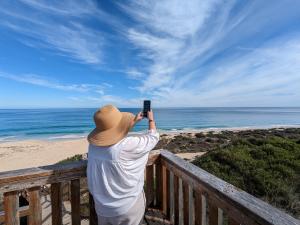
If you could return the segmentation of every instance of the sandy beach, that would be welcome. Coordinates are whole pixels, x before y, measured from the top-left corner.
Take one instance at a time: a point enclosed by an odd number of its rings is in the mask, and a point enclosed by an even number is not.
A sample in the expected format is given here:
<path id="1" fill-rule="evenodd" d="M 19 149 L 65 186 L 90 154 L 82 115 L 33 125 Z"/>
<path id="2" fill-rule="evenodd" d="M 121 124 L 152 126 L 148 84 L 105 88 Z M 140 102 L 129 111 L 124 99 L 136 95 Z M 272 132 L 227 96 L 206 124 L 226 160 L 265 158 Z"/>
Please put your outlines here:
<path id="1" fill-rule="evenodd" d="M 6 171 L 47 165 L 56 163 L 69 157 L 71 157 L 77 154 L 83 154 L 87 153 L 88 143 L 86 138 L 80 138 L 76 139 L 56 140 L 28 140 L 18 141 L 0 142 L 0 172 Z M 199 155 L 203 155 L 209 148 L 210 143 L 205 141 L 204 139 L 198 143 L 190 144 L 191 140 L 198 133 L 206 134 L 212 132 L 216 134 L 226 131 L 236 132 L 243 131 L 249 131 L 258 129 L 262 129 L 262 127 L 256 128 L 245 127 L 243 128 L 232 128 L 226 129 L 218 128 L 198 130 L 192 130 L 160 132 L 161 136 L 160 141 L 156 148 L 166 148 L 170 149 L 179 156 L 187 160 L 191 160 Z M 267 129 L 285 129 L 282 127 L 270 127 Z M 179 146 L 182 151 L 176 150 Z"/>
<path id="2" fill-rule="evenodd" d="M 31 140 L 11 142 L 0 143 L 0 171 L 14 170 L 45 165 L 53 164 L 58 162 L 62 160 L 77 154 L 83 154 L 87 152 L 88 143 L 85 138 L 80 139 L 70 140 L 57 141 L 35 140 Z"/>
<path id="3" fill-rule="evenodd" d="M 46 165 L 53 164 L 58 162 L 69 157 L 73 156 L 77 154 L 83 154 L 87 153 L 88 143 L 85 138 L 83 139 L 56 141 L 32 140 L 20 141 L 12 142 L 0 143 L 0 172 L 41 166 Z M 188 160 L 191 160 L 197 156 L 205 153 L 203 151 L 198 153 L 179 153 L 178 156 Z"/>
<path id="4" fill-rule="evenodd" d="M 80 139 L 58 140 L 26 140 L 20 141 L 4 142 L 0 143 L 0 172 L 19 169 L 42 166 L 56 163 L 69 157 L 71 157 L 77 154 L 83 154 L 87 153 L 88 143 L 85 137 Z M 181 153 L 177 155 L 181 157 L 190 160 L 196 156 L 204 153 L 200 152 L 198 153 Z M 177 135 L 185 135 L 182 133 L 172 132 L 167 134 L 162 132 L 163 139 L 170 139 Z"/>

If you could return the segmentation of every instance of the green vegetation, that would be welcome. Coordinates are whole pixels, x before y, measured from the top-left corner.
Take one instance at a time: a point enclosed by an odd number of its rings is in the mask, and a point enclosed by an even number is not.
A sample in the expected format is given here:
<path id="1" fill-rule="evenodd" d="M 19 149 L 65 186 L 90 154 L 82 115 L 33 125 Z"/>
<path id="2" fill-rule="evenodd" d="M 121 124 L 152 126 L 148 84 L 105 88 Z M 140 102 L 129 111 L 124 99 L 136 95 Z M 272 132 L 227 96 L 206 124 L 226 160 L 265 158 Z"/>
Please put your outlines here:
<path id="1" fill-rule="evenodd" d="M 204 156 L 200 157 L 193 161 L 194 164 L 230 183 L 263 200 L 268 202 L 274 206 L 282 209 L 295 217 L 300 218 L 300 128 L 290 128 L 286 129 L 248 130 L 238 132 L 226 131 L 218 133 L 211 132 L 207 133 L 187 134 L 179 134 L 171 138 L 167 135 L 161 135 L 161 139 L 155 149 L 167 149 L 174 153 L 187 152 L 199 152 L 203 151 L 207 152 Z M 80 160 L 84 158 L 84 155 L 76 155 L 59 162 L 62 163 Z"/>
<path id="2" fill-rule="evenodd" d="M 77 154 L 71 157 L 69 157 L 65 159 L 58 162 L 57 164 L 72 162 L 77 161 L 84 159 L 84 155 L 82 154 Z"/>
<path id="3" fill-rule="evenodd" d="M 225 146 L 217 146 L 202 157 L 198 157 L 193 163 L 205 170 L 238 187 L 253 195 L 262 199 L 277 207 L 285 210 L 296 217 L 300 217 L 300 129 L 289 129 L 281 130 L 274 129 L 270 130 L 244 131 L 235 133 L 231 132 L 223 132 L 220 134 L 208 134 L 211 139 L 216 137 L 222 139 L 227 139 L 228 144 Z"/>

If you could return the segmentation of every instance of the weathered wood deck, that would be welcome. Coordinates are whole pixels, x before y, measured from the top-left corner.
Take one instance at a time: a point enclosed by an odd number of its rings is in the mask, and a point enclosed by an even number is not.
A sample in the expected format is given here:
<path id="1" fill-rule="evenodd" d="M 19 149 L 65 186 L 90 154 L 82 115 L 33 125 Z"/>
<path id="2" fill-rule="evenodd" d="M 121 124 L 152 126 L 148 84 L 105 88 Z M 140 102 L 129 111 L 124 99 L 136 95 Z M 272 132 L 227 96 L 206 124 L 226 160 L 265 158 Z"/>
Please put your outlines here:
<path id="1" fill-rule="evenodd" d="M 232 225 L 300 225 L 300 221 L 214 176 L 167 151 L 155 151 L 150 154 L 145 173 L 145 190 L 148 209 L 145 216 L 144 224 L 172 224 L 219 225 L 223 224 Z M 47 166 L 0 173 L 0 192 L 3 196 L 4 209 L 0 214 L 0 222 L 9 225 L 20 225 L 20 218 L 27 217 L 28 224 L 53 224 L 57 225 L 68 224 L 78 225 L 83 224 L 97 224 L 97 217 L 94 210 L 93 201 L 83 182 L 86 176 L 86 161 Z M 20 193 L 24 194 L 30 205 L 20 207 L 19 202 Z M 65 198 L 66 182 L 70 194 Z"/>

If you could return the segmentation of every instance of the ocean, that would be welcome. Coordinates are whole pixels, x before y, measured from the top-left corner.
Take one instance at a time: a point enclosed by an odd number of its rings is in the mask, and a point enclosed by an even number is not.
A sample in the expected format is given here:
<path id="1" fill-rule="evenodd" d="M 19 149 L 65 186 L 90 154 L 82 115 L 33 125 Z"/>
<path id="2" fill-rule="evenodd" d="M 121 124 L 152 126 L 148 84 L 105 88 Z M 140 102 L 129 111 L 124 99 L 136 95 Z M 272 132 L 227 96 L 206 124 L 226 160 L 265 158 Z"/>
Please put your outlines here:
<path id="1" fill-rule="evenodd" d="M 286 126 L 300 126 L 300 107 L 296 107 L 272 108 L 268 107 L 264 108 L 260 107 L 204 107 L 202 108 L 163 108 L 153 109 L 158 129 L 164 131 L 177 132 L 195 130 L 226 128 L 262 128 Z M 70 139 L 84 137 L 94 128 L 92 117 L 96 109 L 86 108 L 76 108 L 72 109 L 0 109 L 0 142 L 7 141 L 29 139 L 45 139 L 49 140 L 64 139 Z M 136 132 L 147 129 L 147 122 L 144 120 L 136 125 L 132 131 Z M 141 109 L 129 108 L 122 108 L 121 111 L 125 111 L 136 113 Z"/>

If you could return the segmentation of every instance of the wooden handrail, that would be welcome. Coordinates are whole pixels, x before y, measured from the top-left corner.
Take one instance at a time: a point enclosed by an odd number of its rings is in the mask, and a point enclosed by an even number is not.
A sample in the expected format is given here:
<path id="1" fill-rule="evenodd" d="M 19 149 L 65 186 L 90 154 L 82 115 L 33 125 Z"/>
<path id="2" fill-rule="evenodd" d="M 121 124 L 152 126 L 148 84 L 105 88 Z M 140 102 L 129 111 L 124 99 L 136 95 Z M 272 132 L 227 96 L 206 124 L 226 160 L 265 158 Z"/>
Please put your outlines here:
<path id="1" fill-rule="evenodd" d="M 197 193 L 207 197 L 210 207 L 209 218 L 210 224 L 218 224 L 218 208 L 219 208 L 226 212 L 228 215 L 230 224 L 240 224 L 251 225 L 255 224 L 264 225 L 299 225 L 300 221 L 285 213 L 277 209 L 263 201 L 249 194 L 226 182 L 190 163 L 182 159 L 166 150 L 162 150 L 160 159 L 163 167 L 165 167 L 174 174 L 175 188 L 179 185 L 176 183 L 179 176 L 183 183 L 183 191 L 186 191 L 187 185 L 191 186 L 196 194 Z M 187 196 L 183 196 L 184 206 Z M 197 205 L 199 205 L 200 198 L 198 197 Z M 188 218 L 186 218 L 185 223 L 186 225 L 188 222 Z M 188 217 L 187 212 L 185 212 L 185 217 Z M 199 211 L 202 209 L 194 207 Z"/>
<path id="2" fill-rule="evenodd" d="M 80 161 L 45 166 L 4 172 L 0 172 L 0 192 L 4 193 L 5 192 L 15 191 L 25 189 L 32 187 L 45 185 L 47 184 L 63 182 L 83 178 L 81 177 L 86 177 L 86 172 L 87 160 L 82 160 Z M 150 153 L 147 165 L 151 165 L 158 159 L 159 155 L 159 151 L 155 150 Z"/>
<path id="3" fill-rule="evenodd" d="M 86 176 L 86 169 L 87 161 L 83 159 L 82 161 L 60 164 L 51 165 L 25 169 L 18 170 L 5 172 L 0 172 L 0 192 L 4 192 L 15 191 L 29 188 L 31 187 L 40 186 L 48 184 L 61 182 L 68 181 L 81 178 Z"/>
<path id="4" fill-rule="evenodd" d="M 51 192 L 52 224 L 62 225 L 62 183 L 70 181 L 71 197 L 71 210 L 72 224 L 76 225 L 80 224 L 80 179 L 86 177 L 87 160 L 82 160 L 80 161 L 51 165 L 5 172 L 0 172 L 0 193 L 4 193 L 4 211 L 0 213 L 0 223 L 4 222 L 8 225 L 19 225 L 19 217 L 28 216 L 29 225 L 41 224 L 41 218 L 40 187 L 44 185 L 51 185 Z M 19 207 L 19 192 L 26 189 L 28 196 L 29 206 Z M 90 203 L 90 224 L 96 225 L 97 223 L 96 213 L 94 209 L 92 196 L 90 195 L 89 199 Z M 147 166 L 153 168 L 153 164 L 158 160 L 160 153 L 159 151 L 152 151 L 148 159 Z M 147 196 L 153 196 L 153 192 L 149 192 Z M 146 176 L 153 181 L 153 177 Z"/>
<path id="5" fill-rule="evenodd" d="M 163 212 L 165 216 L 164 221 L 168 220 L 172 220 L 174 224 L 180 224 L 180 219 L 186 224 L 190 224 L 190 217 L 194 218 L 195 225 L 203 225 L 208 223 L 210 225 L 217 225 L 222 223 L 223 216 L 227 216 L 228 225 L 299 225 L 300 221 L 226 182 L 190 163 L 165 150 L 159 151 L 152 151 L 148 159 L 145 178 L 147 206 L 155 207 Z M 28 216 L 28 220 L 30 224 L 41 224 L 40 187 L 44 185 L 51 185 L 52 224 L 62 225 L 62 182 L 66 182 L 70 181 L 71 199 L 71 212 L 72 224 L 76 225 L 80 224 L 80 179 L 86 176 L 86 171 L 87 161 L 83 161 L 61 164 L 4 172 L 0 172 L 0 190 L 4 195 L 4 208 L 5 212 L 0 212 L 0 223 L 4 222 L 8 225 L 15 225 L 19 224 L 19 216 Z M 26 189 L 28 196 L 29 206 L 19 207 L 18 203 L 19 191 Z M 97 225 L 97 218 L 92 197 L 90 194 L 90 225 Z M 194 213 L 190 210 L 193 205 Z"/>

